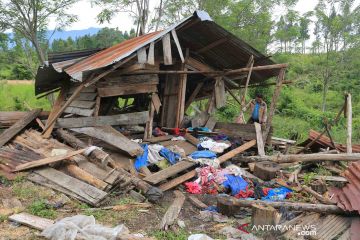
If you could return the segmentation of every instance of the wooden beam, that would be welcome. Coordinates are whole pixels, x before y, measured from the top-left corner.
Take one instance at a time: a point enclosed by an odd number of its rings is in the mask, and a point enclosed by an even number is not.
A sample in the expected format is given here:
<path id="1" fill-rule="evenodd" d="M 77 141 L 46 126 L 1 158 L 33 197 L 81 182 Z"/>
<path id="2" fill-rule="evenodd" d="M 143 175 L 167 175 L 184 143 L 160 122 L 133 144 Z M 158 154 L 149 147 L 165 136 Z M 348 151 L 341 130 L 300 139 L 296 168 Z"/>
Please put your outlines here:
<path id="1" fill-rule="evenodd" d="M 281 68 L 280 72 L 277 79 L 277 84 L 273 94 L 267 121 L 266 122 L 266 127 L 265 131 L 263 135 L 264 139 L 265 142 L 270 131 L 270 129 L 272 124 L 272 120 L 275 113 L 277 101 L 279 97 L 282 86 L 282 83 L 285 77 L 285 68 Z"/>
<path id="2" fill-rule="evenodd" d="M 215 105 L 217 109 L 221 108 L 221 107 L 225 106 L 226 102 L 225 84 L 223 78 L 221 77 L 216 77 L 214 90 L 215 98 Z"/>
<path id="3" fill-rule="evenodd" d="M 183 64 L 185 61 L 181 47 L 177 34 L 175 29 L 173 29 L 172 31 L 171 29 L 171 33 L 177 48 L 180 58 Z"/>
<path id="4" fill-rule="evenodd" d="M 0 147 L 4 145 L 13 138 L 20 132 L 41 113 L 42 109 L 36 109 L 26 113 L 26 114 L 23 118 L 19 120 L 9 128 L 4 131 L 4 132 L 0 134 Z"/>
<path id="5" fill-rule="evenodd" d="M 272 161 L 278 163 L 282 163 L 303 162 L 324 161 L 356 161 L 360 160 L 360 154 L 356 153 L 352 154 L 329 154 L 319 153 L 316 153 L 312 154 L 294 154 L 284 155 L 262 156 L 253 156 L 243 157 L 239 159 L 240 161 L 249 162 L 253 162 Z"/>
<path id="6" fill-rule="evenodd" d="M 182 127 L 180 126 L 183 120 L 185 111 L 185 101 L 186 93 L 187 79 L 187 75 L 185 74 L 180 76 L 179 87 L 177 104 L 176 119 L 176 127 Z M 183 66 L 182 66 L 184 70 L 188 70 L 187 69 L 184 64 Z"/>
<path id="7" fill-rule="evenodd" d="M 127 95 L 139 94 L 144 93 L 148 93 L 157 92 L 157 84 L 150 84 L 152 85 L 144 84 L 132 84 L 134 85 L 123 86 L 119 87 L 117 86 L 98 88 L 98 93 L 100 97 L 109 97 Z"/>
<path id="8" fill-rule="evenodd" d="M 142 112 L 138 112 L 123 114 L 114 115 L 106 116 L 90 117 L 68 118 L 59 118 L 56 123 L 55 128 L 75 128 L 88 127 L 105 126 L 126 125 L 141 124 L 145 124 L 147 120 L 148 115 L 148 111 L 144 111 Z"/>
<path id="9" fill-rule="evenodd" d="M 217 196 L 218 203 L 217 205 L 221 213 L 226 214 L 230 212 L 226 211 L 230 206 L 234 211 L 234 207 L 246 207 L 251 208 L 255 204 L 268 205 L 273 207 L 277 209 L 284 208 L 290 211 L 305 211 L 322 213 L 331 214 L 346 214 L 346 212 L 339 207 L 332 205 L 317 204 L 301 203 L 294 202 L 274 201 L 252 200 L 238 199 L 231 197 Z M 231 213 L 234 214 L 236 213 L 236 211 Z"/>
<path id="10" fill-rule="evenodd" d="M 137 51 L 138 64 L 139 63 L 145 63 L 143 64 L 147 63 L 147 56 L 146 49 L 147 48 L 143 47 Z"/>
<path id="11" fill-rule="evenodd" d="M 349 92 L 347 95 L 347 112 L 347 138 L 346 145 L 347 153 L 350 154 L 352 153 L 352 108 L 351 95 Z"/>
<path id="12" fill-rule="evenodd" d="M 163 36 L 162 40 L 163 50 L 164 64 L 167 65 L 171 65 L 173 64 L 171 48 L 170 34 L 168 32 L 167 34 Z"/>
<path id="13" fill-rule="evenodd" d="M 186 102 L 185 107 L 185 112 L 194 100 L 200 91 L 204 84 L 203 80 L 202 82 L 197 83 L 197 84 L 194 90 Z"/>
<path id="14" fill-rule="evenodd" d="M 147 63 L 151 65 L 155 65 L 155 54 L 154 47 L 155 43 L 153 42 L 151 42 L 149 48 Z"/>
<path id="15" fill-rule="evenodd" d="M 229 39 L 226 37 L 213 42 L 198 50 L 196 52 L 199 54 L 203 53 L 215 47 L 228 41 Z"/>
<path id="16" fill-rule="evenodd" d="M 150 138 L 152 137 L 153 121 L 155 111 L 155 107 L 151 99 L 149 106 L 148 119 L 147 117 L 146 124 L 144 134 L 144 139 Z"/>
<path id="17" fill-rule="evenodd" d="M 159 226 L 161 230 L 168 230 L 169 227 L 174 224 L 178 216 L 185 201 L 185 197 L 183 193 L 179 191 L 176 190 L 175 192 L 174 190 L 175 198 L 173 202 L 168 209 L 164 215 L 164 216 Z"/>
<path id="18" fill-rule="evenodd" d="M 140 146 L 140 145 L 130 140 L 118 131 L 113 128 L 110 126 L 104 126 L 102 127 L 91 127 L 75 128 L 71 128 L 70 130 L 88 135 L 88 136 L 96 138 L 105 142 L 121 150 L 126 152 L 131 156 L 135 157 L 143 154 L 143 150 Z"/>
<path id="19" fill-rule="evenodd" d="M 261 128 L 261 125 L 259 123 L 255 122 L 254 125 L 255 125 L 256 137 L 257 141 L 258 155 L 261 156 L 265 156 L 264 144 L 263 140 L 263 136 Z"/>
<path id="20" fill-rule="evenodd" d="M 85 149 L 79 149 L 81 150 L 73 151 L 71 152 L 63 155 L 59 155 L 38 160 L 22 164 L 21 164 L 17 166 L 16 167 L 14 171 L 21 171 L 37 167 L 42 166 L 61 161 L 68 159 L 73 156 L 84 153 L 87 150 Z"/>
<path id="21" fill-rule="evenodd" d="M 36 216 L 23 212 L 21 213 L 20 213 L 9 216 L 9 220 L 13 221 L 14 222 L 19 223 L 26 226 L 42 231 L 47 228 L 53 225 L 55 222 L 56 221 L 52 220 Z"/>

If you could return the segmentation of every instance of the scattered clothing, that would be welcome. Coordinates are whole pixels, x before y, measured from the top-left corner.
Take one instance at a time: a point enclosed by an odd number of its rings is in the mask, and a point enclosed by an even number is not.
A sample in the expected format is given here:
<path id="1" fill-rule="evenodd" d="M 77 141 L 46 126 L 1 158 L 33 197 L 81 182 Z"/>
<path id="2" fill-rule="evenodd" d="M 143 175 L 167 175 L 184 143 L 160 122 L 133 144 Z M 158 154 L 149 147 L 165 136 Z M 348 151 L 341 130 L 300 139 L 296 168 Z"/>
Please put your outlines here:
<path id="1" fill-rule="evenodd" d="M 229 175 L 225 175 L 226 179 L 222 184 L 224 187 L 231 190 L 231 195 L 233 196 L 237 195 L 240 191 L 245 190 L 248 185 L 248 184 L 243 178 L 239 176 Z"/>
<path id="2" fill-rule="evenodd" d="M 177 163 L 177 162 L 181 160 L 181 158 L 180 154 L 173 152 L 168 149 L 164 147 L 160 150 L 159 154 L 161 154 L 159 155 L 165 158 L 173 165 Z"/>
<path id="3" fill-rule="evenodd" d="M 221 142 L 217 142 L 211 139 L 207 139 L 209 140 L 202 141 L 198 146 L 198 150 L 207 149 L 211 151 L 216 153 L 220 153 L 225 152 L 223 151 L 231 146 L 232 145 L 227 143 Z"/>
<path id="4" fill-rule="evenodd" d="M 184 183 L 184 184 L 186 188 L 186 191 L 193 194 L 200 194 L 202 193 L 202 189 L 200 185 L 196 182 L 188 182 Z"/>
<path id="5" fill-rule="evenodd" d="M 171 141 L 186 141 L 186 139 L 182 136 L 179 136 L 171 138 Z"/>
<path id="6" fill-rule="evenodd" d="M 203 150 L 201 151 L 196 151 L 190 154 L 189 157 L 194 158 L 192 159 L 204 158 L 208 158 L 212 159 L 216 158 L 216 153 L 213 152 L 208 150 Z"/>
<path id="7" fill-rule="evenodd" d="M 165 158 L 161 156 L 159 152 L 164 148 L 162 145 L 157 144 L 153 144 L 148 146 L 148 163 L 152 164 L 156 164 L 160 161 L 165 160 Z"/>
<path id="8" fill-rule="evenodd" d="M 204 211 L 219 212 L 219 209 L 215 206 L 210 206 L 205 209 L 204 210 Z"/>
<path id="9" fill-rule="evenodd" d="M 139 171 L 139 169 L 145 166 L 148 166 L 148 144 L 144 144 L 143 146 L 142 144 L 142 147 L 144 151 L 142 155 L 137 157 L 135 161 L 134 165 L 137 171 Z"/>
<path id="10" fill-rule="evenodd" d="M 161 136 L 165 136 L 169 134 L 163 131 L 158 127 L 157 127 L 152 131 L 152 135 L 156 137 Z"/>
<path id="11" fill-rule="evenodd" d="M 189 156 L 188 160 L 198 163 L 202 166 L 210 166 L 217 169 L 218 168 L 220 167 L 220 163 L 218 159 L 216 157 L 215 159 L 203 158 L 194 159 L 190 157 Z"/>
<path id="12" fill-rule="evenodd" d="M 285 187 L 279 187 L 281 188 L 276 188 L 269 190 L 267 196 L 262 198 L 262 200 L 277 201 L 283 200 L 293 191 Z"/>
<path id="13" fill-rule="evenodd" d="M 171 145 L 173 146 L 168 146 L 168 149 L 173 152 L 178 154 L 182 157 L 180 158 L 186 158 L 186 154 L 184 149 L 176 145 Z"/>

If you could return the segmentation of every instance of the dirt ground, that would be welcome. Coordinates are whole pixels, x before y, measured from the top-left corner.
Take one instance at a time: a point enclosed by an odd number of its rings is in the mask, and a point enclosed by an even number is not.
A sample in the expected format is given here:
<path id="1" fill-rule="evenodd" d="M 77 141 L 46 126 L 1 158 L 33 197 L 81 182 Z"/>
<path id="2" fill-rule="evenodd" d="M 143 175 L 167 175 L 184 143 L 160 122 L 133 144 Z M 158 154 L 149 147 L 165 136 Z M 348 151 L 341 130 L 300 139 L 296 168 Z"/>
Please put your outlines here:
<path id="1" fill-rule="evenodd" d="M 219 234 L 218 231 L 225 226 L 232 226 L 237 227 L 239 224 L 239 219 L 227 219 L 226 222 L 218 221 L 211 221 L 199 219 L 200 211 L 193 204 L 186 200 L 180 213 L 178 220 L 183 221 L 186 226 L 179 227 L 180 224 L 174 224 L 170 231 L 160 231 L 158 226 L 165 212 L 172 202 L 174 198 L 172 191 L 166 192 L 164 197 L 160 203 L 152 206 L 151 208 L 133 208 L 121 211 L 107 210 L 101 210 L 94 208 L 76 200 L 69 198 L 63 194 L 30 182 L 23 176 L 12 182 L 10 182 L 0 177 L 0 199 L 10 199 L 10 201 L 19 200 L 22 206 L 10 209 L 11 213 L 16 213 L 24 211 L 42 217 L 59 220 L 65 217 L 72 216 L 79 214 L 88 215 L 93 215 L 98 223 L 108 226 L 115 226 L 119 224 L 124 224 L 133 233 L 141 233 L 147 236 L 151 236 L 157 239 L 186 239 L 189 235 L 197 233 L 205 233 L 214 238 L 219 239 L 227 239 L 224 235 Z M 9 214 L 0 200 L 0 240 L 17 239 L 27 240 L 34 239 L 45 239 L 40 236 L 40 232 L 30 228 L 19 225 L 8 220 L 4 214 Z M 111 206 L 118 205 L 123 205 L 138 202 L 127 194 L 112 193 L 105 205 Z M 212 205 L 216 202 L 214 196 L 196 196 L 208 205 Z M 245 219 L 240 219 L 242 223 Z"/>

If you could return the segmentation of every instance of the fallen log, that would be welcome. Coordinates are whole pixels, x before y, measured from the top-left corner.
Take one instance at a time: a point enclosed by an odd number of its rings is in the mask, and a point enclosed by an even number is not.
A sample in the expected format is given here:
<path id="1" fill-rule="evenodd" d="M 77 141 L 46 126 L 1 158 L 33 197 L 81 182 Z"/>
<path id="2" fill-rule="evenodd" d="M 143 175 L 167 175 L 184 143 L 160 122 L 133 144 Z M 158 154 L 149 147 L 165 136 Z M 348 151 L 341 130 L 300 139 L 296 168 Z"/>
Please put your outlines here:
<path id="1" fill-rule="evenodd" d="M 360 160 L 360 154 L 329 154 L 318 153 L 314 154 L 305 154 L 299 155 L 301 154 L 284 155 L 262 156 L 238 156 L 235 160 L 235 161 L 242 162 L 256 162 L 271 161 L 279 163 L 287 163 L 300 162 L 323 161 L 356 161 Z"/>
<path id="2" fill-rule="evenodd" d="M 122 177 L 124 182 L 130 182 L 139 190 L 143 191 L 148 200 L 155 203 L 159 201 L 163 196 L 163 191 L 158 188 L 151 185 L 121 168 L 117 168 Z M 62 139 L 74 148 L 77 149 L 82 148 L 86 148 L 88 145 L 70 133 L 66 131 L 61 129 L 57 129 L 56 134 Z M 112 160 L 109 154 L 98 148 L 96 148 L 90 153 L 89 157 L 100 163 L 108 162 L 111 167 L 115 167 L 114 160 Z"/>
<path id="3" fill-rule="evenodd" d="M 247 207 L 252 208 L 254 204 L 259 204 L 268 205 L 273 207 L 277 209 L 280 208 L 285 208 L 290 211 L 301 211 L 314 212 L 330 214 L 350 214 L 350 212 L 346 212 L 337 206 L 336 205 L 314 204 L 294 202 L 284 202 L 286 201 L 278 202 L 274 202 L 258 200 L 251 200 L 237 199 L 233 197 L 225 196 L 217 196 L 217 206 L 221 214 L 231 215 L 236 213 L 236 209 L 243 207 Z"/>
<path id="4" fill-rule="evenodd" d="M 162 230 L 168 230 L 169 226 L 173 225 L 179 214 L 184 203 L 185 199 L 185 198 L 184 194 L 177 190 L 174 191 L 175 197 L 175 198 L 173 202 L 168 209 L 165 214 L 160 224 L 159 228 Z"/>
<path id="5" fill-rule="evenodd" d="M 304 185 L 303 187 L 302 185 L 302 189 L 306 192 L 310 194 L 315 197 L 318 201 L 323 202 L 321 203 L 332 205 L 332 204 L 335 205 L 336 203 L 331 201 L 331 200 L 324 197 L 323 196 L 312 189 L 311 188 Z"/>

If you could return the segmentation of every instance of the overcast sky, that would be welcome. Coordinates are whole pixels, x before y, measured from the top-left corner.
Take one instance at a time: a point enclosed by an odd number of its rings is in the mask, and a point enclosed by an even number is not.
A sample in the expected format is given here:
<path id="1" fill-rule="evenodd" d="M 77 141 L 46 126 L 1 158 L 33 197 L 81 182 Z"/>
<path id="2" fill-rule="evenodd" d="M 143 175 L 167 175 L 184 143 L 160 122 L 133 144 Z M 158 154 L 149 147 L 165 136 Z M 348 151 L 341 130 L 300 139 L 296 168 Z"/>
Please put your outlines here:
<path id="1" fill-rule="evenodd" d="M 101 11 L 96 6 L 92 7 L 89 0 L 81 0 L 72 7 L 69 11 L 70 13 L 78 15 L 78 21 L 70 26 L 65 30 L 77 30 L 84 29 L 92 27 L 102 28 L 103 27 L 109 27 L 118 28 L 123 31 L 127 30 L 129 31 L 133 25 L 133 21 L 127 13 L 123 13 L 119 14 L 114 18 L 112 19 L 111 23 L 107 23 L 101 24 L 97 23 L 96 18 L 97 14 Z M 318 0 L 299 0 L 298 4 L 297 4 L 294 9 L 302 13 L 313 10 Z M 283 13 L 283 9 L 279 8 L 274 10 L 274 17 L 278 17 Z M 150 5 L 158 5 L 159 0 L 150 0 Z M 55 25 L 54 21 L 51 21 L 49 29 L 54 29 Z"/>

